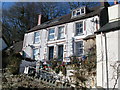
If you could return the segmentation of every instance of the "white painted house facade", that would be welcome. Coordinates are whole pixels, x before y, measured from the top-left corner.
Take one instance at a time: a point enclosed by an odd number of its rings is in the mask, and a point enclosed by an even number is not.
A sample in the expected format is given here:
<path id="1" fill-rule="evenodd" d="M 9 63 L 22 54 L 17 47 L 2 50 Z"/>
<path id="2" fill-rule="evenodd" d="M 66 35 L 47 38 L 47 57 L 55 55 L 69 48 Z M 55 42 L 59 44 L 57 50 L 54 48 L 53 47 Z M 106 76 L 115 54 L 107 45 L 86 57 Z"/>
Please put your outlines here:
<path id="1" fill-rule="evenodd" d="M 100 29 L 97 33 L 96 38 L 97 55 L 97 86 L 99 86 L 105 88 L 116 88 L 120 89 L 120 54 L 119 56 L 120 52 L 120 4 L 118 4 L 108 7 L 109 21 L 109 23 L 108 23 L 102 27 Z"/>
<path id="2" fill-rule="evenodd" d="M 45 62 L 53 59 L 56 58 L 61 61 L 66 62 L 70 62 L 69 57 L 72 56 L 80 56 L 85 55 L 87 54 L 86 50 L 87 52 L 86 48 L 90 47 L 91 43 L 95 45 L 95 39 L 92 39 L 91 42 L 87 43 L 83 39 L 89 36 L 90 36 L 94 35 L 94 31 L 95 32 L 99 29 L 101 25 L 100 24 L 104 18 L 105 21 L 106 19 L 105 17 L 101 17 L 100 19 L 101 12 L 105 15 L 107 10 L 106 9 L 104 6 L 99 6 L 101 7 L 96 7 L 91 9 L 85 8 L 87 7 L 78 8 L 72 11 L 71 14 L 70 14 L 56 18 L 47 22 L 40 24 L 40 20 L 42 20 L 39 18 L 38 23 L 39 24 L 27 32 L 26 33 L 24 36 L 23 49 L 25 57 L 33 59 L 39 62 L 40 61 Z M 41 17 L 42 19 L 41 15 L 38 17 Z M 105 5 L 104 3 L 103 5 Z"/>
<path id="3" fill-rule="evenodd" d="M 75 42 L 81 42 L 81 44 L 85 44 L 84 43 L 82 39 L 89 35 L 93 35 L 96 30 L 96 26 L 94 22 L 91 22 L 91 20 L 96 19 L 98 20 L 99 19 L 98 16 L 94 16 L 94 17 L 82 20 L 80 20 L 73 22 L 65 24 L 54 26 L 46 29 L 40 30 L 34 32 L 26 33 L 25 36 L 25 40 L 23 40 L 27 43 L 24 43 L 24 45 L 23 49 L 25 50 L 27 55 L 31 58 L 35 58 L 37 60 L 50 59 L 46 56 L 48 56 L 49 49 L 47 49 L 53 46 L 55 50 L 53 50 L 54 52 L 53 58 L 54 57 L 58 56 L 58 53 L 56 49 L 58 49 L 60 45 L 63 45 L 64 50 L 63 53 L 64 51 L 63 57 L 68 57 L 72 55 L 73 55 L 73 45 L 72 47 L 73 37 L 75 40 Z M 76 28 L 75 25 L 77 24 L 81 25 L 82 32 L 81 35 L 76 36 L 75 33 Z M 85 24 L 83 23 L 86 23 L 86 27 L 87 30 L 83 30 L 86 28 L 83 27 Z M 39 55 L 37 58 L 36 53 L 39 53 Z M 29 46 L 34 46 L 34 48 L 33 49 Z M 81 51 L 81 53 L 82 55 L 84 51 Z M 24 47 L 26 46 L 27 44 L 27 47 Z M 65 60 L 64 58 L 63 60 Z M 51 31 L 48 31 L 49 30 Z M 61 39 L 58 39 L 59 38 Z"/>

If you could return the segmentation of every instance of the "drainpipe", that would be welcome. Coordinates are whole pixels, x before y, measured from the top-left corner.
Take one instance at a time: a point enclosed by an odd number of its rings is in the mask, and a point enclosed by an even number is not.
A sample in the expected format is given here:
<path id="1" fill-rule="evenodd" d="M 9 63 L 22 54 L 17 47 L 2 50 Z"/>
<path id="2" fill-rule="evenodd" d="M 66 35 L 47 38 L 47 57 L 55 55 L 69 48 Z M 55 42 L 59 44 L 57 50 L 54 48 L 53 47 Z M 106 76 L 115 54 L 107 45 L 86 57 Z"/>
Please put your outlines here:
<path id="1" fill-rule="evenodd" d="M 73 51 L 73 55 L 75 55 L 74 50 L 75 47 L 74 42 L 74 37 L 72 37 L 72 45 Z"/>
<path id="2" fill-rule="evenodd" d="M 103 55 L 104 57 L 103 53 L 104 55 L 103 50 L 104 52 L 103 47 L 103 38 L 102 40 L 103 33 L 101 31 L 101 48 L 102 60 L 102 85 L 103 87 L 104 77 L 104 73 L 103 68 L 104 70 L 103 63 Z"/>
<path id="3" fill-rule="evenodd" d="M 107 42 L 106 33 L 104 33 L 105 41 L 105 49 L 106 61 L 106 72 L 107 84 L 107 90 L 109 90 L 109 85 L 108 72 L 108 60 L 107 47 Z"/>

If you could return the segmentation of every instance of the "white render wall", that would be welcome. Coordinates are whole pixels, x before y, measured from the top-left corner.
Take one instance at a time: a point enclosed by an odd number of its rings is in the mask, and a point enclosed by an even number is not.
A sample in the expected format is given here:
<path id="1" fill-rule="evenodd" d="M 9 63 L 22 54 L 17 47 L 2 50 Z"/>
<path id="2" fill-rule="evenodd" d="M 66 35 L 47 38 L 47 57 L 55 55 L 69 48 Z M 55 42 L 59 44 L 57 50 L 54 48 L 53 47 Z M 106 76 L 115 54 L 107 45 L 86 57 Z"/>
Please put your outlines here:
<path id="1" fill-rule="evenodd" d="M 89 35 L 91 35 L 95 32 L 93 31 L 96 31 L 96 24 L 93 22 L 92 21 L 97 19 L 98 21 L 99 19 L 98 15 L 93 17 L 81 20 L 79 20 L 77 21 L 64 24 L 55 26 L 48 28 L 32 32 L 26 33 L 24 37 L 23 50 L 27 54 L 26 56 L 30 58 L 33 58 L 33 49 L 29 46 L 33 46 L 33 48 L 39 48 L 40 55 L 39 56 L 39 60 L 48 60 L 48 47 L 50 46 L 54 46 L 54 57 L 57 57 L 57 46 L 62 44 L 64 46 L 64 50 L 63 57 L 68 57 L 72 55 L 73 55 L 72 39 L 72 36 L 75 40 L 75 42 L 81 41 L 84 38 Z M 83 35 L 79 36 L 75 36 L 75 23 L 77 22 L 81 22 L 79 21 L 83 21 Z M 64 35 L 65 33 L 65 39 L 57 40 L 57 30 L 58 32 L 57 28 L 60 26 L 64 26 L 65 28 Z M 48 30 L 51 28 L 55 28 L 55 40 L 51 41 L 48 41 Z M 34 44 L 34 32 L 40 32 L 40 43 L 38 44 Z M 66 61 L 65 58 L 64 61 Z M 85 23 L 85 28 L 84 26 Z"/>
<path id="2" fill-rule="evenodd" d="M 118 51 L 120 51 L 120 43 L 118 43 L 120 38 L 120 30 L 117 31 L 113 31 L 106 33 L 107 43 L 107 48 L 108 64 L 108 72 L 109 84 L 109 88 L 113 88 L 114 87 L 117 75 L 117 67 L 119 63 L 117 62 L 120 61 L 120 56 L 117 55 L 119 54 Z M 99 34 L 97 35 L 96 36 L 97 55 L 97 86 L 100 86 L 104 88 L 107 88 L 107 84 L 106 73 L 106 56 L 105 51 L 106 53 L 105 46 L 105 38 L 104 34 Z M 117 81 L 116 88 L 118 88 L 118 82 L 120 82 L 120 81 Z M 119 77 L 120 79 L 120 76 Z M 120 90 L 120 87 L 119 88 Z"/>
<path id="3" fill-rule="evenodd" d="M 113 22 L 117 20 L 120 20 L 120 12 L 119 14 L 120 8 L 120 4 L 118 4 L 108 7 L 109 18 L 109 22 Z"/>

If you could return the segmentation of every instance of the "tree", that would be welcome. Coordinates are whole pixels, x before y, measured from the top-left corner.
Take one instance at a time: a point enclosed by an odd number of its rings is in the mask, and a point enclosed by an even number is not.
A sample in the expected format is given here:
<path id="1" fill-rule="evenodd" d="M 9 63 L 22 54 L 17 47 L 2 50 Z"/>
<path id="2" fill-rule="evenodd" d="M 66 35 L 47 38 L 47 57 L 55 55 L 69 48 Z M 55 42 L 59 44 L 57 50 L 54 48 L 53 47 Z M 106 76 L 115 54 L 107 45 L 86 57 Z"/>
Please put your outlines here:
<path id="1" fill-rule="evenodd" d="M 2 14 L 2 25 L 3 29 L 2 31 L 4 32 L 2 32 L 6 37 L 11 45 L 12 43 L 12 41 L 18 41 L 23 40 L 24 34 L 27 30 L 29 30 L 33 27 L 37 25 L 38 19 L 38 15 L 41 14 L 47 19 L 45 21 L 61 16 L 66 15 L 64 14 L 70 13 L 70 9 L 72 9 L 83 6 L 83 5 L 92 6 L 96 5 L 96 4 L 92 2 L 93 3 L 87 2 L 68 2 L 70 3 L 66 2 L 17 2 L 9 8 L 7 8 L 7 9 L 3 7 Z"/>
<path id="2" fill-rule="evenodd" d="M 24 34 L 26 31 L 37 25 L 38 19 L 38 15 L 41 14 L 46 18 L 45 22 L 46 21 L 50 19 L 57 18 L 55 17 L 61 16 L 67 13 L 66 12 L 62 12 L 66 10 L 62 10 L 65 8 L 61 8 L 57 5 L 59 4 L 55 2 L 16 2 L 13 6 L 8 9 L 3 8 L 2 13 L 3 11 L 2 19 L 3 35 L 4 33 L 9 40 L 8 41 L 18 41 L 23 40 Z M 9 42 L 11 43 L 13 42 Z"/>
<path id="3" fill-rule="evenodd" d="M 85 6 L 90 7 L 98 6 L 99 4 L 99 2 L 68 2 L 69 7 L 71 10 L 75 9 L 79 7 Z"/>

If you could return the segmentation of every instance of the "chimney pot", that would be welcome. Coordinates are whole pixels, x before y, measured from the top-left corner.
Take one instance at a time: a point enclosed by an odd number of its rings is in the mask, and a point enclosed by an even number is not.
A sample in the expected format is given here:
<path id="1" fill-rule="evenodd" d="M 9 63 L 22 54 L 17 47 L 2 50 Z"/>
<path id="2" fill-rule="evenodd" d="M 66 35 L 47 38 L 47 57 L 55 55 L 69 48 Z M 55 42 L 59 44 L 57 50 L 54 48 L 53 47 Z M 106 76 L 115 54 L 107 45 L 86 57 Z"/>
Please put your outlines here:
<path id="1" fill-rule="evenodd" d="M 102 0 L 104 1 L 100 2 L 101 3 L 101 7 L 109 7 L 110 6 L 107 0 Z"/>

